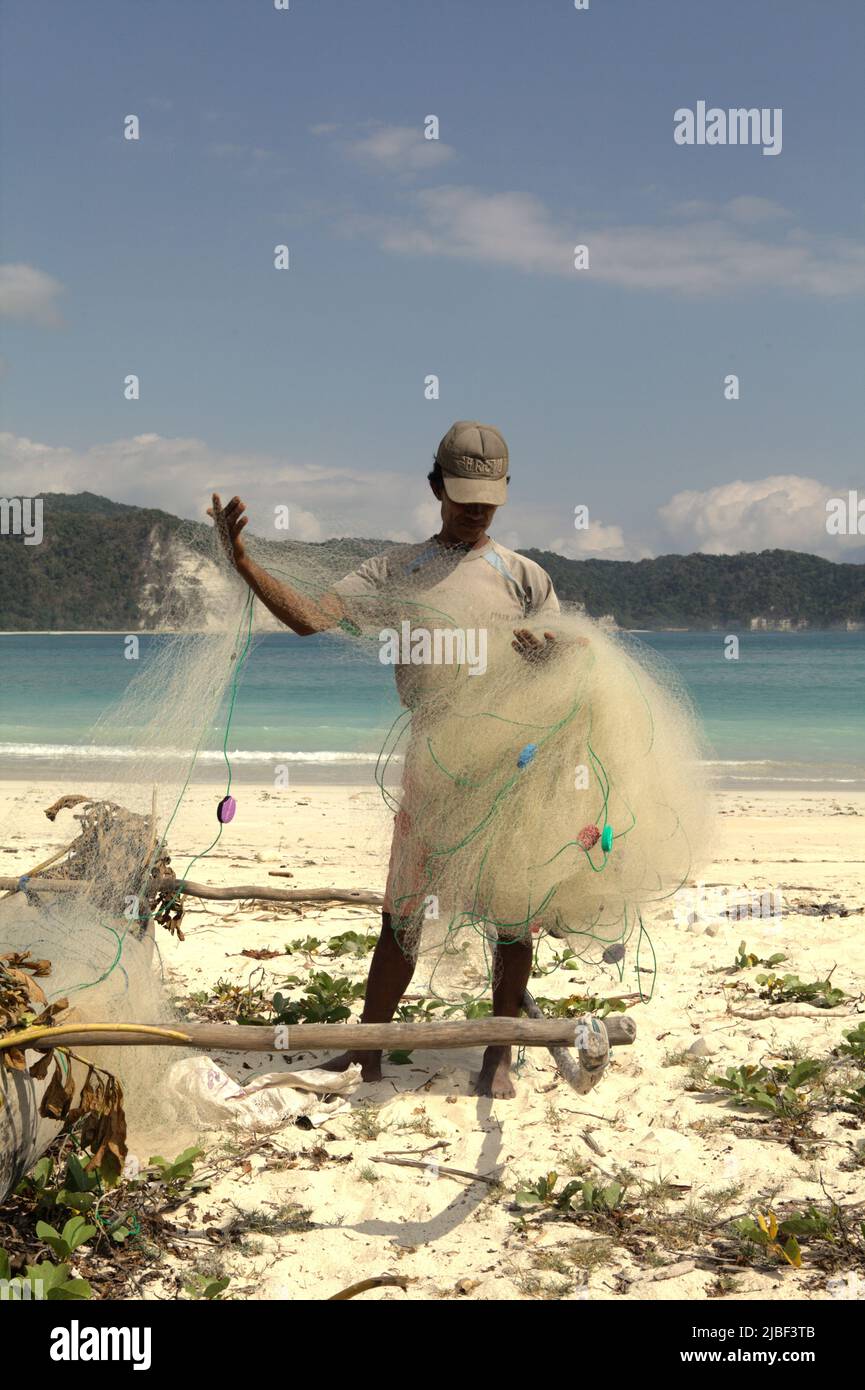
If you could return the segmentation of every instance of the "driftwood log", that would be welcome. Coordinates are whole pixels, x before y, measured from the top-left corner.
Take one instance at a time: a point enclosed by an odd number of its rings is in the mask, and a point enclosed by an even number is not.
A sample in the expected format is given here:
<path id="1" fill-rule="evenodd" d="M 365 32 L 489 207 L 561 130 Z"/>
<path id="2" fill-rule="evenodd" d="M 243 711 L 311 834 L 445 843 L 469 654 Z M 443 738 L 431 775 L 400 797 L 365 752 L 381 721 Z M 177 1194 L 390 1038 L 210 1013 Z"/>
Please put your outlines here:
<path id="1" fill-rule="evenodd" d="M 242 885 L 230 887 L 218 887 L 187 881 L 173 877 L 161 877 L 158 888 L 165 893 L 181 893 L 207 900 L 220 901 L 259 899 L 280 902 L 342 902 L 380 906 L 383 902 L 382 895 L 362 890 L 340 888 L 304 889 L 281 889 L 260 885 Z M 53 879 L 38 875 L 31 877 L 27 876 L 26 891 L 57 892 L 80 891 L 90 885 L 81 880 Z M 14 891 L 19 888 L 20 878 L 0 876 L 0 891 Z"/>
<path id="2" fill-rule="evenodd" d="M 416 1023 L 358 1024 L 239 1025 L 202 1023 L 179 1024 L 166 1028 L 143 1024 L 64 1024 L 41 1030 L 34 1027 L 0 1040 L 0 1049 L 6 1042 L 31 1048 L 158 1045 L 226 1051 L 301 1052 L 336 1049 L 356 1051 L 449 1049 L 493 1045 L 574 1047 L 578 1042 L 586 1020 L 561 1018 L 537 1019 L 488 1016 L 482 1019 Z M 635 1039 L 634 1021 L 612 1016 L 596 1023 L 605 1030 L 610 1045 L 630 1045 Z"/>

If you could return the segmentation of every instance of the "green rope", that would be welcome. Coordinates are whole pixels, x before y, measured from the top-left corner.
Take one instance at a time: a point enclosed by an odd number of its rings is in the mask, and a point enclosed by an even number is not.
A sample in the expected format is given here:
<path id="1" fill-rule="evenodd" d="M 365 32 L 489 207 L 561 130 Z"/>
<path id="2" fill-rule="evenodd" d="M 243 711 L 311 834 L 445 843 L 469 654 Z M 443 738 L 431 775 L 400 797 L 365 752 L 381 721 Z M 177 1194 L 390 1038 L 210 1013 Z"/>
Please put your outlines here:
<path id="1" fill-rule="evenodd" d="M 229 707 L 227 715 L 222 746 L 222 752 L 227 772 L 225 796 L 230 793 L 232 782 L 232 769 L 227 747 L 237 697 L 240 674 L 251 644 L 255 597 L 249 590 L 241 623 L 246 617 L 246 631 L 244 645 L 238 657 L 236 653 L 235 667 L 230 689 Z M 211 852 L 220 841 L 224 825 L 220 822 L 217 834 L 209 845 L 191 858 L 173 897 L 163 910 L 168 910 L 182 894 L 184 885 L 194 864 Z M 204 734 L 203 730 L 191 762 L 185 782 L 162 837 L 164 842 L 189 784 Z"/>

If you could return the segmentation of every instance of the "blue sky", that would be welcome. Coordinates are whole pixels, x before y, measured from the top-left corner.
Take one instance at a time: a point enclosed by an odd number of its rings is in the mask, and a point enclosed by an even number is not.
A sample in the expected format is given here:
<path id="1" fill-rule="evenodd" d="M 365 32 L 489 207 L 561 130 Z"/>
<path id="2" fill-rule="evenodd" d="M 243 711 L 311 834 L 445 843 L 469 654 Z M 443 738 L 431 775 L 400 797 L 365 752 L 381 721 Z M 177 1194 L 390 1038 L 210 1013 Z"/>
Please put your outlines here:
<path id="1" fill-rule="evenodd" d="M 200 515 L 213 485 L 245 496 L 254 528 L 266 533 L 273 504 L 289 503 L 296 535 L 427 535 L 435 525 L 423 478 L 438 439 L 457 417 L 497 423 L 510 442 L 513 488 L 494 532 L 508 543 L 620 559 L 679 550 L 792 547 L 843 559 L 865 559 L 862 537 L 825 535 L 825 499 L 862 483 L 864 9 L 859 0 L 733 0 L 722 6 L 690 0 L 592 0 L 584 13 L 567 0 L 401 0 L 293 0 L 285 13 L 268 0 L 5 2 L 2 26 L 3 277 L 4 493 L 88 489 L 190 516 Z M 783 148 L 773 157 L 752 146 L 681 147 L 673 141 L 673 111 L 702 100 L 715 107 L 782 108 Z M 291 270 L 273 270 L 273 247 L 289 245 Z M 573 270 L 574 244 L 589 245 L 590 270 Z M 573 531 L 575 505 L 589 506 L 590 531 Z M 723 378 L 738 373 L 741 399 L 724 400 Z M 139 374 L 141 399 L 124 400 L 125 375 Z M 140 117 L 140 140 L 121 138 L 127 114 Z M 439 117 L 439 142 L 422 139 L 425 116 Z M 426 375 L 439 375 L 440 399 L 424 399 Z"/>

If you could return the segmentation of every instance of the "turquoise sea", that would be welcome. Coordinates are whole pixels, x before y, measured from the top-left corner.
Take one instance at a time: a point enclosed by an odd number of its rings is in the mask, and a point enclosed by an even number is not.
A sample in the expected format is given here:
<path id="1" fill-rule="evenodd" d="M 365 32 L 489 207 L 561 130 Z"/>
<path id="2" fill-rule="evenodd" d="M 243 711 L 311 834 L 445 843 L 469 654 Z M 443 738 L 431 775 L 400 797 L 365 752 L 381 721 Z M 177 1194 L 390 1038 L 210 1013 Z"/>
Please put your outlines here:
<path id="1" fill-rule="evenodd" d="M 721 786 L 854 790 L 865 787 L 865 632 L 748 633 L 741 637 L 739 660 L 724 660 L 722 633 L 651 632 L 636 638 L 668 660 L 681 675 L 700 711 L 711 748 L 708 759 L 713 776 Z M 303 640 L 286 633 L 259 637 L 245 663 L 227 746 L 237 778 L 270 778 L 274 761 L 297 764 L 297 780 L 370 781 L 384 735 L 399 711 L 390 669 L 380 664 L 374 652 L 347 651 L 344 641 L 323 635 Z M 166 637 L 141 636 L 139 662 L 124 659 L 124 637 L 110 634 L 0 634 L 0 774 L 9 777 L 51 777 L 87 761 L 91 777 L 113 777 L 134 748 L 134 731 L 108 745 L 93 741 L 92 726 Z M 221 747 L 225 728 L 214 727 L 204 739 L 199 774 L 224 777 Z"/>

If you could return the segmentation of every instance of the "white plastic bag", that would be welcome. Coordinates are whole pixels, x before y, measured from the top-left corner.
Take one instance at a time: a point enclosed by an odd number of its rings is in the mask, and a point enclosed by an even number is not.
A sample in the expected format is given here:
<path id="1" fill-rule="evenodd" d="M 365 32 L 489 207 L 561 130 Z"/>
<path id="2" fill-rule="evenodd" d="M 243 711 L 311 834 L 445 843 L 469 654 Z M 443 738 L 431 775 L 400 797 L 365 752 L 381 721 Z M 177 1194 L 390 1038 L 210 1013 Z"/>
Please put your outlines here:
<path id="1" fill-rule="evenodd" d="M 304 1114 L 316 1128 L 337 1112 L 348 1108 L 348 1097 L 360 1083 L 361 1066 L 354 1064 L 339 1073 L 313 1069 L 297 1072 L 271 1073 L 256 1077 L 245 1088 L 233 1080 L 210 1058 L 197 1056 L 178 1061 L 169 1071 L 167 1081 L 172 1092 L 191 1107 L 200 1124 L 209 1128 L 222 1128 L 230 1124 L 255 1132 L 268 1132 Z"/>

